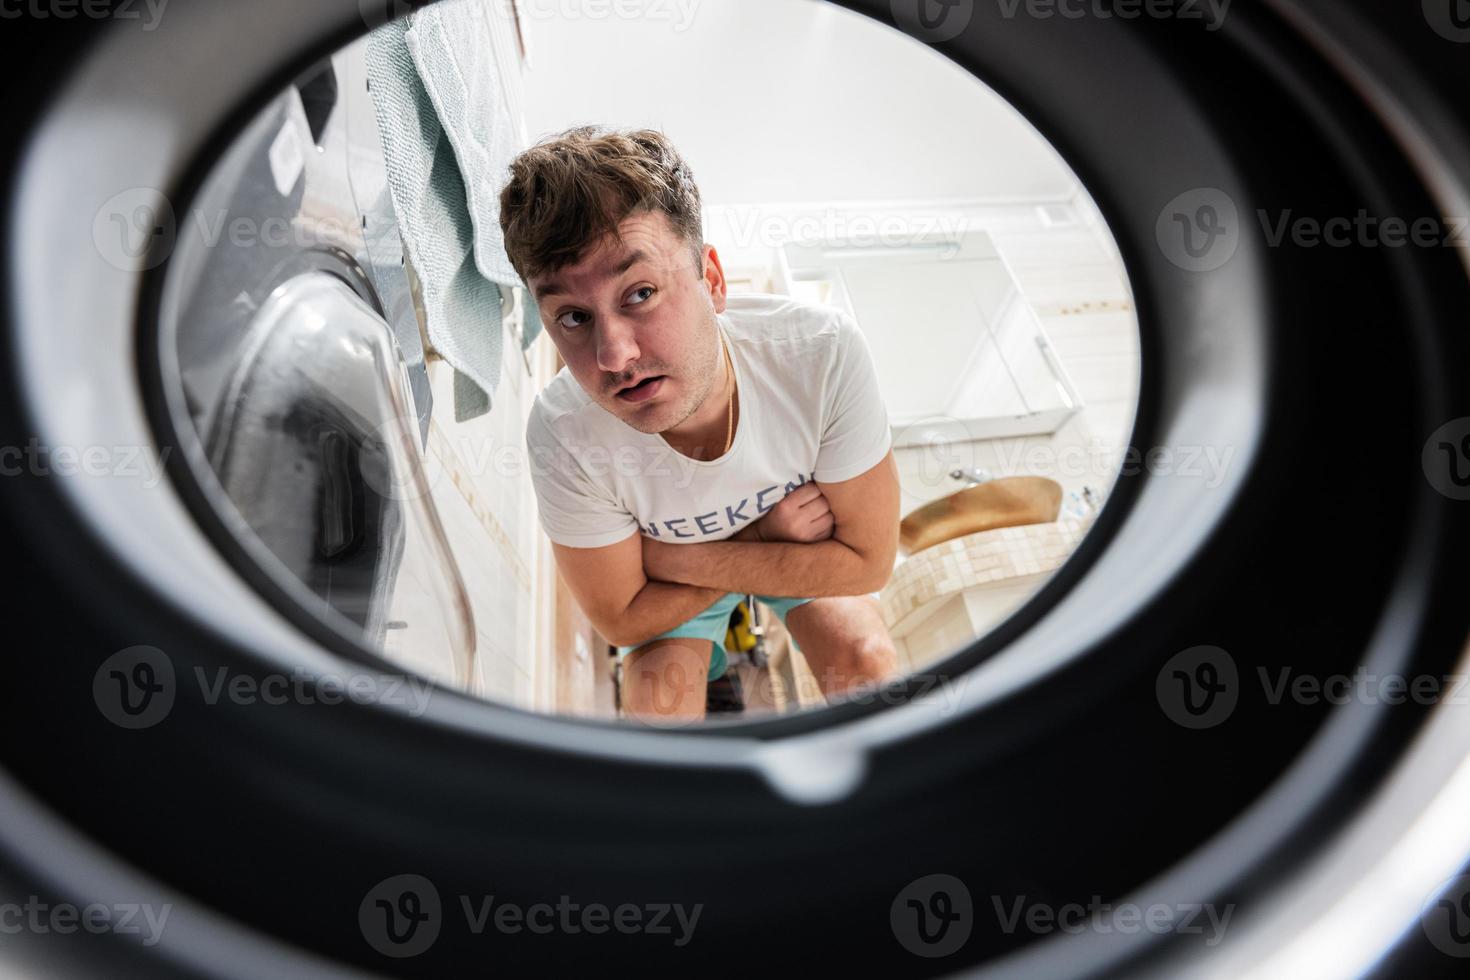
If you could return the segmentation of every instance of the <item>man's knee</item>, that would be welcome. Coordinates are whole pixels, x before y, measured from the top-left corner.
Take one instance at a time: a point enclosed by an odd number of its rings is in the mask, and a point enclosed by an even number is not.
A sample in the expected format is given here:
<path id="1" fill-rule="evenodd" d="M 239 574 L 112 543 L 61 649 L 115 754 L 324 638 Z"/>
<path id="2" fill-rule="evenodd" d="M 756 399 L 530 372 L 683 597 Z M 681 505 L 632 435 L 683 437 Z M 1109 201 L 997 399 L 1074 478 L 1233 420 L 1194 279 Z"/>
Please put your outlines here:
<path id="1" fill-rule="evenodd" d="M 858 684 L 880 682 L 895 674 L 898 664 L 897 651 L 886 632 L 857 635 L 842 644 L 833 665 L 835 686 L 840 689 Z"/>
<path id="2" fill-rule="evenodd" d="M 712 650 L 708 641 L 666 639 L 651 642 L 628 652 L 623 661 L 622 678 L 622 702 L 625 713 L 640 716 L 703 717 L 709 659 Z"/>

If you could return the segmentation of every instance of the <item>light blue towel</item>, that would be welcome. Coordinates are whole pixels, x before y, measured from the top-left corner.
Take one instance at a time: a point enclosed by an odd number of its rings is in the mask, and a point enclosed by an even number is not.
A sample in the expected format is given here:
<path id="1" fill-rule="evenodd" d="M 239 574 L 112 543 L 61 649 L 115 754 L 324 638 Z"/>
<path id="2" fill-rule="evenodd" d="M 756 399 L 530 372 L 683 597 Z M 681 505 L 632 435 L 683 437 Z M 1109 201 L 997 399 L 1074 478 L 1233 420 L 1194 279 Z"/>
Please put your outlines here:
<path id="1" fill-rule="evenodd" d="M 429 340 L 451 365 L 485 393 L 485 402 L 477 407 L 468 387 L 457 377 L 456 417 L 462 420 L 487 409 L 501 371 L 502 347 L 501 287 L 523 285 L 506 256 L 499 226 L 498 195 L 519 142 L 500 88 L 484 0 L 448 0 L 381 26 L 368 39 L 366 59 L 391 192 L 405 245 L 421 283 Z M 539 316 L 527 320 L 521 343 L 528 347 L 540 330 Z"/>

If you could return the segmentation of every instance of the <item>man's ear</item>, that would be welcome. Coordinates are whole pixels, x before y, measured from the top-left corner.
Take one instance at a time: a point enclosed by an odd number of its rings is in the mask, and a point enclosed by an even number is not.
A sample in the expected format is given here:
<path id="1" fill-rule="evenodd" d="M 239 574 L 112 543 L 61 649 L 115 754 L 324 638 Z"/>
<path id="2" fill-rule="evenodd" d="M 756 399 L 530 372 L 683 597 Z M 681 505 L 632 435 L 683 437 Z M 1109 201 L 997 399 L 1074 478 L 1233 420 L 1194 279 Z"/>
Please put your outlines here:
<path id="1" fill-rule="evenodd" d="M 726 281 L 717 251 L 713 245 L 705 244 L 702 251 L 703 280 L 708 289 L 714 312 L 722 313 L 726 310 L 727 290 Z"/>

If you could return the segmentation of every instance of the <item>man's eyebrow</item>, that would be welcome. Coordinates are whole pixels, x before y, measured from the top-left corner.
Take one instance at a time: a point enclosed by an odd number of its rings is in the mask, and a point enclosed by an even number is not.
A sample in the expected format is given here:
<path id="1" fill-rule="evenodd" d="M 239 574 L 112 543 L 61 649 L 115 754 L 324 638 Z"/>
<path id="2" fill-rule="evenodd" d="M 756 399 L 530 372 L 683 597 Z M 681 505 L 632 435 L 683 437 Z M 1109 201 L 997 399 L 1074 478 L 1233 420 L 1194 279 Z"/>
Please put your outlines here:
<path id="1" fill-rule="evenodd" d="M 646 259 L 645 253 L 641 250 L 635 249 L 609 274 L 614 276 L 621 275 L 637 263 Z M 549 281 L 538 286 L 534 294 L 538 303 L 551 295 L 561 294 L 565 291 L 559 282 Z"/>

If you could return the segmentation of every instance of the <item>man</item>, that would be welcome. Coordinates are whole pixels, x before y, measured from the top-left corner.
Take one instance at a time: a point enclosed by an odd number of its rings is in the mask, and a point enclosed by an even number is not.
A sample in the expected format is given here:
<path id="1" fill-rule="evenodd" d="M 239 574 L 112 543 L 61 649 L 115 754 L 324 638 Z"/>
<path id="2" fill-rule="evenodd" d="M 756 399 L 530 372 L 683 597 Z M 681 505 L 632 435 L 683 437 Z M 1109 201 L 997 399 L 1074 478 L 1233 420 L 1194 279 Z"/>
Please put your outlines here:
<path id="1" fill-rule="evenodd" d="M 623 712 L 652 723 L 703 718 L 706 680 L 724 673 L 726 620 L 741 594 L 756 594 L 779 614 L 828 697 L 884 679 L 896 669 L 896 654 L 872 594 L 889 580 L 898 543 L 899 489 L 887 416 L 866 344 L 857 326 L 840 311 L 770 296 L 729 298 L 719 256 L 703 239 L 700 196 L 689 168 L 662 134 L 647 129 L 619 134 L 583 126 L 541 143 L 516 158 L 500 204 L 507 254 L 533 294 L 543 325 L 566 365 L 534 402 L 526 435 L 541 518 L 563 578 L 595 626 L 624 656 Z"/>

